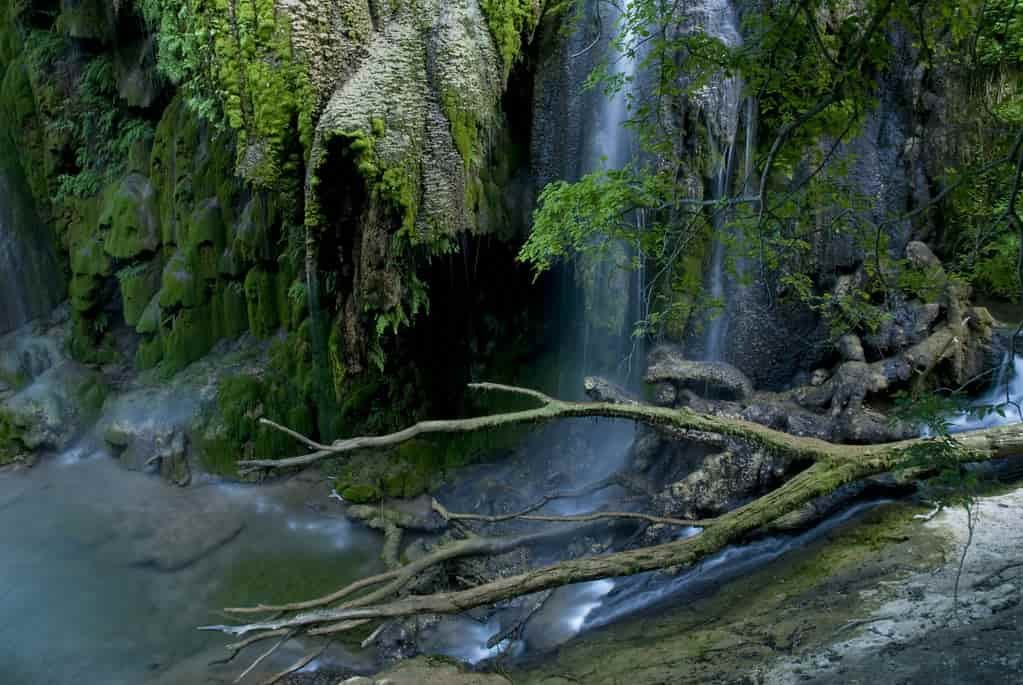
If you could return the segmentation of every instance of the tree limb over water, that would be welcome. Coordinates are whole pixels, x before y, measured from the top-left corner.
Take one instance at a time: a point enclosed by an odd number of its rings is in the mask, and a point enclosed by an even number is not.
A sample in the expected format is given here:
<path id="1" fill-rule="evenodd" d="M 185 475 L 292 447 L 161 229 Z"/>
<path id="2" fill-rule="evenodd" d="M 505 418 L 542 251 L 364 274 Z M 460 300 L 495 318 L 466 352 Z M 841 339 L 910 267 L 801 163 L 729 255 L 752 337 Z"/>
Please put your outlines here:
<path id="1" fill-rule="evenodd" d="M 452 614 L 571 584 L 671 568 L 686 568 L 770 525 L 774 521 L 848 483 L 919 464 L 919 455 L 934 441 L 924 438 L 867 446 L 842 445 L 789 434 L 743 420 L 699 413 L 688 409 L 673 409 L 634 404 L 562 401 L 533 390 L 489 383 L 471 384 L 474 390 L 514 393 L 534 399 L 539 406 L 527 410 L 464 419 L 421 422 L 396 433 L 339 440 L 327 446 L 295 433 L 295 437 L 315 451 L 296 458 L 242 462 L 241 467 L 249 472 L 304 467 L 357 450 L 393 447 L 423 435 L 482 431 L 504 426 L 547 422 L 563 418 L 596 417 L 632 420 L 649 426 L 672 429 L 686 435 L 703 433 L 727 436 L 753 443 L 801 466 L 802 470 L 776 489 L 715 519 L 693 522 L 629 514 L 645 523 L 696 524 L 703 527 L 696 537 L 599 556 L 571 559 L 509 577 L 500 578 L 466 589 L 419 594 L 402 594 L 418 577 L 453 559 L 496 555 L 564 535 L 578 535 L 585 524 L 625 515 L 616 511 L 581 517 L 536 516 L 536 506 L 515 514 L 494 517 L 451 513 L 442 507 L 434 508 L 449 520 L 469 519 L 489 524 L 514 519 L 546 521 L 553 524 L 542 531 L 513 536 L 473 537 L 446 544 L 397 570 L 362 579 L 330 595 L 298 603 L 276 606 L 260 605 L 226 610 L 235 615 L 270 614 L 269 618 L 239 625 L 218 625 L 202 628 L 245 638 L 245 645 L 286 634 L 328 636 L 376 621 L 426 614 Z M 984 429 L 956 435 L 956 460 L 967 464 L 1023 454 L 1023 424 Z M 268 421 L 263 423 L 293 433 Z"/>

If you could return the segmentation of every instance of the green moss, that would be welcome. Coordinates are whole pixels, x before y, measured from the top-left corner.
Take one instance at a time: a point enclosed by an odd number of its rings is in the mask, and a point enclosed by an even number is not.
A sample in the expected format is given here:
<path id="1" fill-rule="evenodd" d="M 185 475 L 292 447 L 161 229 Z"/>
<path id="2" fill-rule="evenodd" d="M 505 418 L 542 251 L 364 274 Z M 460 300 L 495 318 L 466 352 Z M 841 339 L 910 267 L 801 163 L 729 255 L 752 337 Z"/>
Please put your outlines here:
<path id="1" fill-rule="evenodd" d="M 251 270 L 246 277 L 244 287 L 248 315 L 249 327 L 253 334 L 260 338 L 270 337 L 278 328 L 281 322 L 278 294 L 277 275 L 263 270 L 257 267 Z"/>
<path id="2" fill-rule="evenodd" d="M 164 332 L 163 341 L 163 371 L 168 374 L 173 374 L 202 357 L 211 349 L 216 340 L 213 330 L 211 306 L 206 305 L 199 307 L 182 309 L 172 319 L 169 330 Z"/>
<path id="3" fill-rule="evenodd" d="M 230 339 L 238 337 L 248 329 L 248 306 L 243 287 L 240 283 L 231 282 L 224 285 L 214 294 L 212 302 L 216 337 Z"/>
<path id="4" fill-rule="evenodd" d="M 277 10 L 274 0 L 228 0 L 182 7 L 180 3 L 169 0 L 153 0 L 147 11 L 148 22 L 161 31 L 160 67 L 174 82 L 179 82 L 199 109 L 212 113 L 217 109 L 239 138 L 237 165 L 247 179 L 259 186 L 272 187 L 296 174 L 303 160 L 293 152 L 297 145 L 307 150 L 312 141 L 315 98 L 306 66 L 291 47 L 291 24 Z"/>
<path id="5" fill-rule="evenodd" d="M 136 331 L 141 334 L 153 334 L 158 332 L 160 327 L 162 312 L 159 302 L 159 295 L 157 292 L 150 300 L 144 309 L 136 325 Z"/>
<path id="6" fill-rule="evenodd" d="M 356 504 L 363 504 L 377 502 L 381 500 L 382 496 L 382 492 L 379 487 L 372 486 L 367 484 L 357 484 L 344 487 L 339 492 L 346 501 Z"/>
<path id="7" fill-rule="evenodd" d="M 540 18 L 534 10 L 534 3 L 530 0 L 481 0 L 480 4 L 504 67 L 506 79 L 520 53 L 524 36 L 532 32 Z"/>
<path id="8" fill-rule="evenodd" d="M 185 239 L 185 244 L 191 247 L 210 246 L 222 251 L 225 244 L 226 231 L 219 203 L 216 199 L 211 199 L 202 203 L 193 213 L 189 222 Z"/>
<path id="9" fill-rule="evenodd" d="M 154 261 L 148 263 L 126 268 L 118 272 L 117 276 L 120 286 L 123 305 L 123 313 L 125 321 L 128 325 L 133 327 L 138 326 L 155 294 L 159 291 L 161 282 L 161 270 L 158 262 Z"/>
<path id="10" fill-rule="evenodd" d="M 25 445 L 23 438 L 25 427 L 19 425 L 14 416 L 0 407 L 0 467 L 15 462 L 24 461 L 29 458 L 30 452 Z"/>
<path id="11" fill-rule="evenodd" d="M 311 354 L 308 343 L 300 334 L 293 335 L 272 345 L 268 368 L 262 376 L 242 375 L 225 379 L 218 390 L 216 410 L 203 427 L 199 441 L 201 460 L 206 469 L 215 473 L 234 474 L 236 461 L 244 459 L 272 459 L 293 455 L 297 448 L 295 442 L 287 436 L 258 422 L 260 418 L 267 417 L 308 435 L 317 435 L 315 413 L 310 403 L 313 398 L 311 372 Z"/>
<path id="12" fill-rule="evenodd" d="M 159 337 L 141 340 L 137 349 L 135 362 L 137 367 L 144 370 L 154 368 L 163 360 L 163 343 Z"/>
<path id="13" fill-rule="evenodd" d="M 233 230 L 232 250 L 239 258 L 251 262 L 273 262 L 276 258 L 274 246 L 278 237 L 276 233 L 280 223 L 278 208 L 271 197 L 264 193 L 257 193 L 246 204 Z"/>
<path id="14" fill-rule="evenodd" d="M 167 264 L 163 272 L 159 303 L 162 308 L 172 310 L 176 307 L 196 307 L 209 301 L 212 283 L 218 276 L 218 256 L 213 246 L 183 248 L 176 251 Z"/>
<path id="15" fill-rule="evenodd" d="M 106 253 L 116 258 L 128 260 L 156 252 L 160 244 L 160 234 L 156 212 L 154 189 L 146 178 L 137 174 L 131 174 L 113 188 L 107 192 L 101 213 L 100 224 L 101 229 L 109 227 L 109 232 L 104 246 Z"/>
<path id="16" fill-rule="evenodd" d="M 104 246 L 104 236 L 100 233 L 76 245 L 71 252 L 71 268 L 74 275 L 87 276 L 106 276 L 112 274 L 112 264 Z"/>
<path id="17" fill-rule="evenodd" d="M 85 274 L 75 274 L 72 278 L 69 289 L 69 293 L 73 310 L 79 313 L 90 311 L 98 305 L 97 296 L 100 291 L 103 282 L 101 278 Z"/>

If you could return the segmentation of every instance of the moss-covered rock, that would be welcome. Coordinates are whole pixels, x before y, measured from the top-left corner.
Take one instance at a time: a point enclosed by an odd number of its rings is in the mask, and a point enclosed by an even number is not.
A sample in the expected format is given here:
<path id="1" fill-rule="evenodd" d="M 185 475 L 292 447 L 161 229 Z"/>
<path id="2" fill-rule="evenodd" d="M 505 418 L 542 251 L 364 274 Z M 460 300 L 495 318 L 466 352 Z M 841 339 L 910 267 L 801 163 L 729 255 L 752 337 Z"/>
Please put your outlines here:
<path id="1" fill-rule="evenodd" d="M 148 303 L 143 310 L 136 324 L 136 331 L 141 334 L 154 334 L 158 332 L 161 322 L 162 311 L 159 300 L 159 291 L 150 298 Z"/>
<path id="2" fill-rule="evenodd" d="M 147 309 L 160 288 L 161 282 L 161 271 L 159 262 L 154 261 L 125 268 L 118 272 L 117 276 L 120 286 L 125 323 L 133 327 L 139 326 Z"/>
<path id="3" fill-rule="evenodd" d="M 163 362 L 165 372 L 169 374 L 179 371 L 189 364 L 203 357 L 212 347 L 216 340 L 212 318 L 212 309 L 208 304 L 198 307 L 182 309 L 172 318 L 169 329 L 163 333 Z"/>
<path id="4" fill-rule="evenodd" d="M 226 230 L 223 220 L 223 214 L 217 198 L 209 198 L 198 205 L 192 215 L 187 228 L 187 233 L 184 240 L 184 245 L 191 247 L 212 246 L 218 251 L 223 249 L 225 242 Z"/>
<path id="5" fill-rule="evenodd" d="M 70 299 L 73 310 L 77 313 L 87 312 L 95 308 L 98 304 L 97 295 L 100 291 L 103 280 L 96 276 L 85 274 L 75 274 L 72 278 L 69 290 Z"/>
<path id="6" fill-rule="evenodd" d="M 109 229 L 104 246 L 106 253 L 113 257 L 124 260 L 130 260 L 145 255 L 155 253 L 161 244 L 158 217 L 156 211 L 156 192 L 148 178 L 136 173 L 131 173 L 118 184 L 107 192 L 100 218 L 100 230 Z"/>
<path id="7" fill-rule="evenodd" d="M 266 338 L 273 334 L 279 327 L 283 318 L 281 313 L 287 311 L 287 303 L 286 294 L 280 284 L 279 274 L 268 272 L 258 267 L 251 270 L 246 277 L 244 285 L 244 291 L 247 304 L 249 327 L 253 334 L 260 338 Z"/>
<path id="8" fill-rule="evenodd" d="M 159 302 L 162 308 L 172 310 L 176 307 L 197 307 L 208 302 L 212 291 L 211 282 L 215 280 L 217 275 L 217 254 L 212 246 L 180 248 L 173 254 L 163 271 Z"/>
<path id="9" fill-rule="evenodd" d="M 216 407 L 198 431 L 198 444 L 201 463 L 210 472 L 234 475 L 238 460 L 279 458 L 294 453 L 296 446 L 291 438 L 260 423 L 258 419 L 266 417 L 309 435 L 317 434 L 315 414 L 312 404 L 310 347 L 301 334 L 293 334 L 272 344 L 269 365 L 259 375 L 243 374 L 225 379 L 218 389 Z"/>
<path id="10" fill-rule="evenodd" d="M 214 332 L 217 338 L 232 339 L 244 333 L 249 328 L 248 306 L 243 285 L 237 282 L 229 282 L 217 288 L 213 296 L 211 305 L 213 309 Z"/>

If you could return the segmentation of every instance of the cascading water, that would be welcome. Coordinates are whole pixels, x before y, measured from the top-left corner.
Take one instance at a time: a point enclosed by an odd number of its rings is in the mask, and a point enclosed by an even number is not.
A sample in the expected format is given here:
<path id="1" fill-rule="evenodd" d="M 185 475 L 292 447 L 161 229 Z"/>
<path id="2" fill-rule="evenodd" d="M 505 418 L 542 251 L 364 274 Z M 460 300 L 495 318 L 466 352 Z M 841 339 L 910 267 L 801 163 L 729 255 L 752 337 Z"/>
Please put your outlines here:
<path id="1" fill-rule="evenodd" d="M 631 348 L 631 326 L 642 310 L 642 275 L 630 267 L 635 256 L 632 246 L 617 241 L 608 247 L 605 253 L 583 257 L 575 264 L 580 314 L 578 318 L 582 328 L 578 356 L 585 375 L 597 374 L 607 376 L 625 384 L 629 382 L 630 370 L 627 361 Z M 582 173 L 621 169 L 635 156 L 635 137 L 626 125 L 629 118 L 629 89 L 637 74 L 638 61 L 635 55 L 621 53 L 612 57 L 612 70 L 616 78 L 621 78 L 625 86 L 611 97 L 602 97 L 593 113 L 590 125 L 591 133 L 584 142 Z M 605 35 L 609 35 L 619 25 L 620 15 L 611 13 L 602 17 Z M 643 217 L 637 216 L 634 220 L 641 223 Z"/>
<path id="2" fill-rule="evenodd" d="M 694 97 L 704 114 L 711 161 L 710 199 L 716 202 L 724 200 L 730 196 L 735 172 L 743 83 L 739 75 L 722 75 L 702 88 Z M 706 0 L 692 8 L 690 15 L 694 24 L 710 37 L 718 40 L 729 48 L 737 48 L 742 42 L 736 11 L 728 0 Z M 710 271 L 708 275 L 708 290 L 716 308 L 724 304 L 726 296 L 726 240 L 722 234 L 727 229 L 728 211 L 724 208 L 715 208 L 713 223 L 715 234 Z M 724 356 L 724 343 L 728 322 L 726 307 L 707 321 L 703 344 L 703 359 L 710 361 L 721 361 Z M 755 102 L 750 98 L 747 102 L 743 177 L 741 186 L 746 189 L 752 180 L 755 139 Z"/>
<path id="3" fill-rule="evenodd" d="M 949 430 L 955 433 L 1023 422 L 1023 357 L 1017 355 L 1010 360 L 1009 352 L 1006 356 L 999 368 L 998 376 L 987 392 L 975 402 L 975 406 L 984 408 L 984 412 L 966 411 L 949 419 Z M 999 407 L 1002 411 L 992 411 L 993 407 Z"/>
<path id="4" fill-rule="evenodd" d="M 8 141 L 0 140 L 0 335 L 50 311 L 60 299 L 62 292 L 62 278 L 47 237 L 48 231 L 36 215 L 22 171 Z"/>

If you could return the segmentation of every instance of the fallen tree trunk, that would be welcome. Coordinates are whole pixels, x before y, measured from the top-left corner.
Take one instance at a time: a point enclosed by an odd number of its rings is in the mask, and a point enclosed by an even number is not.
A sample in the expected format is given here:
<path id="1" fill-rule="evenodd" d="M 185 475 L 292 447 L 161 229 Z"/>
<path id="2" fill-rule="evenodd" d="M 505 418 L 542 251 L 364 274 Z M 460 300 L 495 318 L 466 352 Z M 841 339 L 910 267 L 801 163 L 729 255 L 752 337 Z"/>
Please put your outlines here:
<path id="1" fill-rule="evenodd" d="M 302 604 L 283 607 L 258 607 L 254 610 L 285 612 L 286 615 L 242 625 L 217 625 L 204 628 L 240 636 L 256 633 L 274 637 L 291 630 L 298 634 L 331 634 L 370 621 L 426 614 L 451 614 L 570 584 L 691 565 L 849 483 L 910 466 L 918 466 L 936 441 L 924 438 L 871 446 L 838 445 L 811 438 L 795 436 L 742 420 L 706 415 L 683 409 L 670 409 L 634 404 L 564 402 L 531 390 L 492 384 L 474 384 L 473 389 L 517 393 L 536 399 L 541 405 L 531 410 L 458 420 L 424 422 L 388 436 L 350 438 L 325 446 L 287 430 L 315 451 L 289 460 L 243 462 L 243 468 L 259 470 L 305 466 L 355 450 L 394 446 L 423 435 L 486 430 L 507 425 L 544 422 L 562 418 L 595 417 L 626 419 L 682 432 L 724 435 L 755 443 L 806 467 L 777 489 L 715 519 L 699 522 L 704 530 L 695 537 L 644 548 L 570 560 L 462 590 L 401 597 L 398 593 L 419 573 L 436 564 L 469 553 L 504 552 L 529 541 L 530 536 L 497 542 L 478 539 L 452 546 L 380 579 L 385 586 L 364 598 L 334 607 L 335 600 L 351 595 L 348 590 Z M 1023 424 L 974 431 L 955 436 L 953 459 L 962 463 L 977 462 L 1023 454 Z M 449 518 L 500 521 L 511 517 L 454 516 L 442 508 Z M 237 613 L 251 613 L 254 609 L 240 609 Z"/>

